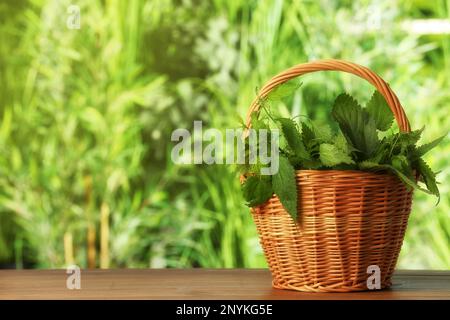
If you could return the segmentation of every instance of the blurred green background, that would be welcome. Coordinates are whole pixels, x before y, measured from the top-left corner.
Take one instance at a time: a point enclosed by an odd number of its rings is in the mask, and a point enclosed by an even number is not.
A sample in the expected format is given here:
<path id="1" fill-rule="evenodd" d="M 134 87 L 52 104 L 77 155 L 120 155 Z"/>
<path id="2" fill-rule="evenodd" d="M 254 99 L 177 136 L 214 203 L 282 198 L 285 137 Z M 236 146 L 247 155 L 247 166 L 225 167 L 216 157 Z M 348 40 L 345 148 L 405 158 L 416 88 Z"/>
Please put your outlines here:
<path id="1" fill-rule="evenodd" d="M 273 75 L 295 64 L 319 58 L 340 58 L 366 65 L 384 77 L 400 97 L 414 129 L 426 125 L 424 142 L 448 131 L 450 120 L 450 1 L 391 1 L 283 1 L 219 0 L 209 1 L 73 0 L 69 1 L 1 0 L 0 8 L 0 266 L 4 268 L 53 268 L 75 263 L 82 267 L 262 267 L 266 265 L 249 211 L 241 197 L 237 172 L 231 166 L 175 165 L 170 161 L 171 133 L 176 128 L 191 128 L 194 120 L 203 120 L 206 127 L 235 128 L 260 86 Z M 439 176 L 442 199 L 437 207 L 435 198 L 417 193 L 399 264 L 400 268 L 450 269 L 450 223 L 449 168 L 450 140 L 446 140 L 425 159 L 436 170 L 442 170 Z M 344 89 L 365 99 L 373 92 L 369 85 L 353 76 L 327 72 L 304 76 L 302 88 L 281 111 L 325 119 L 335 95 Z M 73 30 L 67 27 L 70 4 L 79 5 L 81 28 Z"/>

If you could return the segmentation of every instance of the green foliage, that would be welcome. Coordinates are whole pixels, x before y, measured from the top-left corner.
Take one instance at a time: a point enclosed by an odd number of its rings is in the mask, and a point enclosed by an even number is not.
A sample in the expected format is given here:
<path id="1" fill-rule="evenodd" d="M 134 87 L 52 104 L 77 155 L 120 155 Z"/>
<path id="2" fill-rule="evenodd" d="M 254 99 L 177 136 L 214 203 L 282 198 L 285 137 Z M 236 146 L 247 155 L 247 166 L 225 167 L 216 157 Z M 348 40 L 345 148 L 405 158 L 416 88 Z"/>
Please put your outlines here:
<path id="1" fill-rule="evenodd" d="M 312 122 L 311 124 L 314 131 L 314 134 L 317 140 L 323 142 L 330 142 L 333 136 L 331 128 L 328 124 L 321 124 L 316 122 Z"/>
<path id="2" fill-rule="evenodd" d="M 345 137 L 342 133 L 343 132 L 338 132 L 334 139 L 334 145 L 338 150 L 342 151 L 345 155 L 348 155 L 352 152 L 357 150 L 351 146 L 347 141 Z"/>
<path id="3" fill-rule="evenodd" d="M 273 175 L 272 180 L 272 184 L 274 193 L 278 196 L 283 206 L 293 219 L 295 222 L 297 219 L 297 188 L 295 175 L 295 171 L 289 160 L 283 156 L 279 156 L 279 170 Z"/>
<path id="4" fill-rule="evenodd" d="M 370 116 L 370 114 L 363 110 L 354 98 L 347 94 L 341 94 L 336 99 L 332 111 L 332 115 L 338 124 L 342 132 L 347 139 L 351 146 L 355 148 L 359 154 L 358 159 L 363 160 L 370 158 L 377 149 L 379 145 L 379 141 L 376 129 L 376 124 L 375 119 Z"/>
<path id="5" fill-rule="evenodd" d="M 376 125 L 376 128 L 381 131 L 385 131 L 390 128 L 394 119 L 394 116 L 389 107 L 385 99 L 378 91 L 374 91 L 373 95 L 369 101 L 366 106 L 366 110 L 374 120 Z"/>
<path id="6" fill-rule="evenodd" d="M 306 150 L 305 146 L 302 140 L 301 135 L 297 128 L 295 123 L 292 119 L 286 118 L 280 118 L 276 120 L 280 124 L 282 135 L 286 140 L 289 148 L 293 155 L 297 158 L 301 160 L 310 160 L 310 154 Z"/>
<path id="7" fill-rule="evenodd" d="M 272 181 L 271 176 L 248 176 L 242 186 L 243 195 L 248 202 L 247 205 L 251 207 L 257 206 L 264 203 L 270 198 L 271 198 L 273 193 L 272 188 Z"/>
<path id="8" fill-rule="evenodd" d="M 325 167 L 332 167 L 336 166 L 340 164 L 355 164 L 350 155 L 336 145 L 326 143 L 320 144 L 320 159 L 322 163 Z M 346 149 L 348 148 L 343 148 Z"/>
<path id="9" fill-rule="evenodd" d="M 414 158 L 422 157 L 424 155 L 429 151 L 437 146 L 447 135 L 447 134 L 444 135 L 426 144 L 419 146 L 415 151 L 413 157 L 414 155 Z"/>
<path id="10" fill-rule="evenodd" d="M 313 122 L 308 125 L 302 123 L 302 134 L 292 119 L 284 118 L 277 118 L 269 113 L 270 107 L 264 106 L 269 120 L 280 124 L 282 136 L 287 142 L 287 147 L 279 146 L 280 158 L 280 169 L 272 177 L 273 192 L 278 195 L 282 204 L 296 221 L 297 215 L 297 193 L 295 181 L 295 169 L 353 169 L 383 171 L 388 171 L 398 176 L 409 189 L 417 189 L 440 197 L 436 181 L 436 175 L 419 155 L 416 145 L 424 129 L 416 130 L 409 132 L 400 132 L 385 136 L 380 142 L 377 130 L 384 131 L 390 127 L 393 119 L 392 113 L 379 94 L 374 93 L 365 109 L 361 108 L 354 98 L 347 94 L 340 94 L 336 99 L 331 113 L 338 124 L 340 131 L 334 136 L 329 126 L 325 125 L 320 126 Z M 249 206 L 260 205 L 271 196 L 272 192 L 267 181 L 262 182 L 263 178 L 257 171 L 244 185 L 243 190 Z M 421 147 L 421 155 L 443 139 L 440 138 L 429 144 Z M 416 171 L 427 186 L 425 188 L 417 184 L 415 176 Z M 261 121 L 256 117 L 251 118 L 256 122 Z M 266 123 L 265 128 L 271 127 Z"/>
<path id="11" fill-rule="evenodd" d="M 436 181 L 436 174 L 432 171 L 428 165 L 424 160 L 420 158 L 420 159 L 417 160 L 417 168 L 426 185 L 428 190 L 433 194 L 439 197 L 440 196 Z"/>
<path id="12" fill-rule="evenodd" d="M 314 154 L 317 148 L 318 144 L 318 139 L 316 139 L 315 131 L 312 128 L 312 127 L 305 122 L 302 122 L 302 127 L 301 125 L 302 130 L 301 134 L 302 140 L 303 142 L 310 154 Z"/>
<path id="13" fill-rule="evenodd" d="M 294 91 L 301 87 L 302 83 L 300 82 L 296 82 L 295 80 L 291 80 L 281 85 L 279 85 L 272 90 L 266 97 L 267 101 L 272 103 L 278 101 L 279 101 L 287 97 L 291 96 Z"/>

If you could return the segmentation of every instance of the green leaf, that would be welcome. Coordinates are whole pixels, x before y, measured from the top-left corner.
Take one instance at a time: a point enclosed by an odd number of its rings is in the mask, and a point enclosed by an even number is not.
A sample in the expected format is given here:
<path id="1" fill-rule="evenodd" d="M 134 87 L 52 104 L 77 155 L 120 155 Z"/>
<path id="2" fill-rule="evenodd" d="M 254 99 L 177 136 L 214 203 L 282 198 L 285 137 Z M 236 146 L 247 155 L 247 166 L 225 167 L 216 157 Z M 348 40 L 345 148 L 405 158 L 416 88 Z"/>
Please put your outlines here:
<path id="1" fill-rule="evenodd" d="M 320 145 L 320 159 L 325 166 L 330 167 L 340 164 L 344 163 L 347 164 L 354 164 L 354 162 L 350 156 L 336 146 L 332 144 L 331 144 L 324 143 Z"/>
<path id="2" fill-rule="evenodd" d="M 321 124 L 314 122 L 312 122 L 312 127 L 314 131 L 315 137 L 323 142 L 330 142 L 332 138 L 332 131 L 329 125 L 327 124 Z"/>
<path id="3" fill-rule="evenodd" d="M 376 163 L 390 163 L 390 161 L 386 159 L 390 159 L 391 155 L 392 146 L 393 142 L 391 138 L 393 136 L 388 136 L 390 137 L 384 137 L 381 141 L 375 153 L 369 158 L 364 161 L 366 161 Z"/>
<path id="4" fill-rule="evenodd" d="M 366 106 L 366 110 L 369 114 L 374 120 L 376 125 L 376 128 L 381 131 L 385 131 L 389 129 L 392 125 L 393 120 L 394 116 L 385 99 L 378 91 L 374 91 L 373 95 L 369 101 Z"/>
<path id="5" fill-rule="evenodd" d="M 400 132 L 400 140 L 405 143 L 407 144 L 414 145 L 418 142 L 425 128 L 425 126 L 424 125 L 421 129 L 413 130 L 409 132 Z"/>
<path id="6" fill-rule="evenodd" d="M 269 129 L 269 127 L 268 125 L 264 120 L 260 119 L 259 118 L 258 112 L 253 112 L 251 115 L 251 127 L 255 130 L 265 129 Z"/>
<path id="7" fill-rule="evenodd" d="M 340 94 L 336 99 L 332 111 L 332 115 L 336 121 L 337 121 L 342 132 L 347 139 L 363 156 L 363 160 L 369 158 L 378 148 L 380 142 L 377 134 L 375 121 L 366 113 L 352 97 L 347 94 Z"/>
<path id="8" fill-rule="evenodd" d="M 389 170 L 395 174 L 408 186 L 410 190 L 413 189 L 418 189 L 427 193 L 431 193 L 429 191 L 421 187 L 412 179 L 396 168 L 390 165 L 380 165 L 381 168 L 385 168 Z"/>
<path id="9" fill-rule="evenodd" d="M 431 194 L 431 192 L 421 187 L 410 177 L 409 177 L 399 170 L 391 165 L 382 164 L 378 164 L 367 162 L 361 162 L 359 165 L 361 167 L 363 163 L 364 163 L 365 168 L 374 171 L 386 170 L 389 171 L 393 173 L 407 186 L 409 190 L 417 189 L 429 194 Z"/>
<path id="10" fill-rule="evenodd" d="M 342 133 L 343 132 L 339 132 L 335 137 L 334 140 L 334 144 L 337 148 L 341 150 L 345 153 L 349 155 L 350 155 L 351 152 L 356 151 L 358 151 L 351 145 L 350 145 L 345 137 Z"/>
<path id="11" fill-rule="evenodd" d="M 302 139 L 305 146 L 310 153 L 318 143 L 317 142 L 315 134 L 313 130 L 309 125 L 304 122 L 302 124 Z"/>
<path id="12" fill-rule="evenodd" d="M 302 168 L 307 169 L 318 169 L 323 166 L 320 160 L 316 159 L 312 159 L 314 160 L 308 160 L 303 162 L 302 164 Z"/>
<path id="13" fill-rule="evenodd" d="M 292 96 L 297 89 L 302 85 L 302 83 L 295 80 L 291 80 L 281 84 L 275 87 L 266 97 L 267 101 L 274 102 L 279 101 L 286 97 L 291 96 Z"/>
<path id="14" fill-rule="evenodd" d="M 423 159 L 419 159 L 417 162 L 417 168 L 427 187 L 427 188 L 430 192 L 438 197 L 440 197 L 439 189 L 438 189 L 436 181 L 436 177 L 435 173 L 434 173 Z"/>
<path id="15" fill-rule="evenodd" d="M 392 166 L 401 171 L 404 173 L 408 173 L 408 176 L 412 176 L 412 172 L 411 167 L 408 160 L 406 156 L 402 155 L 394 155 L 391 160 Z"/>
<path id="16" fill-rule="evenodd" d="M 268 199 L 272 197 L 273 194 L 271 182 L 271 176 L 249 176 L 241 186 L 243 194 L 248 206 L 253 207 L 265 203 Z"/>
<path id="17" fill-rule="evenodd" d="M 297 187 L 296 182 L 295 171 L 288 159 L 285 157 L 280 155 L 279 160 L 279 171 L 272 176 L 272 184 L 274 193 L 279 197 L 280 201 L 285 209 L 290 214 L 294 221 L 297 221 Z"/>
<path id="18" fill-rule="evenodd" d="M 349 145 L 347 141 L 341 132 L 339 132 L 336 136 L 335 138 L 334 145 L 339 149 L 343 151 L 347 154 L 348 154 L 350 150 Z"/>
<path id="19" fill-rule="evenodd" d="M 447 135 L 447 132 L 446 134 L 426 144 L 419 146 L 414 153 L 414 158 L 416 159 L 422 156 L 432 149 L 436 147 Z"/>
<path id="20" fill-rule="evenodd" d="M 424 127 L 423 128 L 409 132 L 400 132 L 392 136 L 390 140 L 388 138 L 388 142 L 392 143 L 391 148 L 392 152 L 389 154 L 402 154 L 409 150 L 413 150 L 423 131 Z"/>
<path id="21" fill-rule="evenodd" d="M 303 144 L 301 135 L 297 128 L 295 123 L 292 119 L 286 118 L 280 118 L 276 120 L 280 123 L 282 133 L 285 138 L 287 142 L 289 147 L 297 158 L 304 159 L 310 159 L 310 155 L 306 150 L 304 144 Z"/>
<path id="22" fill-rule="evenodd" d="M 366 160 L 359 163 L 358 162 L 358 167 L 362 170 L 367 170 L 374 169 L 380 166 L 379 165 L 379 164 L 380 163 L 369 160 Z"/>

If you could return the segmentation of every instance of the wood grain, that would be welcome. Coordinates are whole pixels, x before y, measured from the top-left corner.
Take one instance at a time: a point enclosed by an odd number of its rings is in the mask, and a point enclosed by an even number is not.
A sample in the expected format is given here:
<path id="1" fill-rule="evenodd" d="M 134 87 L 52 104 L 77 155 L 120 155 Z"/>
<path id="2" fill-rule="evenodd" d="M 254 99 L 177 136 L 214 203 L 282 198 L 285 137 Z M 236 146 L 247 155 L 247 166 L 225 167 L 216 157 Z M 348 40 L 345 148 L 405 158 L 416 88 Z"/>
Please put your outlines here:
<path id="1" fill-rule="evenodd" d="M 378 291 L 347 293 L 304 293 L 293 291 L 273 289 L 271 285 L 271 276 L 268 270 L 258 269 L 121 269 L 117 270 L 81 270 L 81 290 L 70 290 L 66 288 L 67 275 L 65 270 L 0 270 L 0 299 L 138 299 L 211 300 L 215 299 L 258 300 L 326 299 L 331 300 L 378 299 L 388 300 L 407 299 L 443 299 L 450 300 L 450 271 L 397 271 L 393 278 L 393 288 L 386 290 Z"/>

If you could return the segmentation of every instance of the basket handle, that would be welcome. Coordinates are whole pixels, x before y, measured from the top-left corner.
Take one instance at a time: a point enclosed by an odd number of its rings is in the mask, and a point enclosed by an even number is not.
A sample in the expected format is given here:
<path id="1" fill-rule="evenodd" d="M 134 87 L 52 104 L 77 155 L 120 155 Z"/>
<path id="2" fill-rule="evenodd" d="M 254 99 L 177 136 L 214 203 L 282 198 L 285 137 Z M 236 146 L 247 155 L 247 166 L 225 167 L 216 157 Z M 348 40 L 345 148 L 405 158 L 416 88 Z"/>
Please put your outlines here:
<path id="1" fill-rule="evenodd" d="M 342 60 L 330 59 L 319 60 L 297 65 L 286 70 L 275 76 L 262 87 L 257 96 L 252 103 L 247 114 L 246 121 L 247 128 L 250 128 L 251 122 L 251 114 L 258 111 L 260 107 L 259 100 L 264 97 L 277 86 L 291 79 L 304 74 L 320 71 L 342 71 L 356 75 L 366 80 L 370 83 L 383 95 L 392 111 L 401 131 L 406 132 L 410 132 L 410 125 L 406 115 L 396 95 L 385 81 L 375 73 L 366 67 L 350 62 Z"/>

